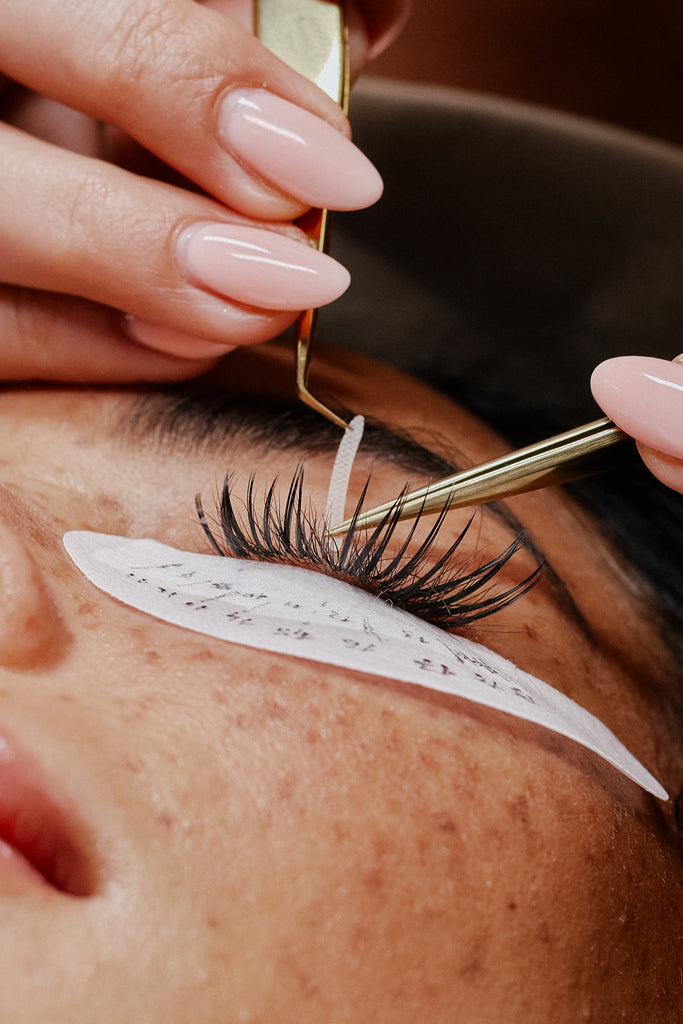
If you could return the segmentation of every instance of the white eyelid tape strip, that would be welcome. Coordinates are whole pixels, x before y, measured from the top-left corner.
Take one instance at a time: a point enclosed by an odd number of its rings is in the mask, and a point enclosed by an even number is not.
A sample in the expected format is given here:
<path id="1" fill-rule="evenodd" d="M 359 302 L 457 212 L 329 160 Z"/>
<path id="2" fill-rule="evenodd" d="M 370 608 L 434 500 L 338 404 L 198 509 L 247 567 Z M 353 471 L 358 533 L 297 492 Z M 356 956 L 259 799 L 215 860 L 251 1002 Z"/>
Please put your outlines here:
<path id="1" fill-rule="evenodd" d="M 351 473 L 357 452 L 363 437 L 365 421 L 363 416 L 357 414 L 351 421 L 340 442 L 333 467 L 328 492 L 325 516 L 327 523 L 331 526 L 341 523 L 345 520 L 345 507 Z"/>
<path id="2" fill-rule="evenodd" d="M 266 650 L 448 693 L 538 724 L 587 747 L 659 799 L 667 799 L 666 791 L 605 725 L 563 694 L 484 647 L 426 623 L 353 586 L 311 570 L 177 550 L 152 540 L 136 540 L 86 532 L 66 533 L 63 543 L 75 564 L 94 585 L 125 604 L 164 621 L 199 633 L 255 649 L 256 659 Z M 231 671 L 227 658 L 222 671 Z"/>

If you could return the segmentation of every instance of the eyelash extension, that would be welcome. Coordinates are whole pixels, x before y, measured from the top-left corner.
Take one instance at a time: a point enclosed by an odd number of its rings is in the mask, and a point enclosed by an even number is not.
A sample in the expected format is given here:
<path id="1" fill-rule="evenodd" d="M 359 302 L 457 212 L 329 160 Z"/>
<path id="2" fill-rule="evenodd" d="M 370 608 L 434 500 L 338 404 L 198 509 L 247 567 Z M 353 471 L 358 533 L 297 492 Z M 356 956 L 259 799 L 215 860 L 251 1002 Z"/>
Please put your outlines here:
<path id="1" fill-rule="evenodd" d="M 497 576 L 523 544 L 524 537 L 521 533 L 505 550 L 482 565 L 470 570 L 450 564 L 473 523 L 473 516 L 446 552 L 431 566 L 428 560 L 447 513 L 442 510 L 426 537 L 413 554 L 407 552 L 421 518 L 415 518 L 408 535 L 395 553 L 386 553 L 399 521 L 400 498 L 409 492 L 405 488 L 396 505 L 364 539 L 358 537 L 356 522 L 362 510 L 370 480 L 366 482 L 353 515 L 350 528 L 342 544 L 338 545 L 326 534 L 326 522 L 303 503 L 304 472 L 300 463 L 294 474 L 283 507 L 276 499 L 277 477 L 268 487 L 259 516 L 254 474 L 249 477 L 243 516 L 237 513 L 231 494 L 232 475 L 226 476 L 217 510 L 217 522 L 222 535 L 220 543 L 206 517 L 199 494 L 194 498 L 199 521 L 214 551 L 222 556 L 287 564 L 315 570 L 360 587 L 390 603 L 445 629 L 453 629 L 474 623 L 508 606 L 528 591 L 536 582 L 542 569 L 540 565 L 524 580 L 506 589 L 497 590 L 494 585 Z"/>

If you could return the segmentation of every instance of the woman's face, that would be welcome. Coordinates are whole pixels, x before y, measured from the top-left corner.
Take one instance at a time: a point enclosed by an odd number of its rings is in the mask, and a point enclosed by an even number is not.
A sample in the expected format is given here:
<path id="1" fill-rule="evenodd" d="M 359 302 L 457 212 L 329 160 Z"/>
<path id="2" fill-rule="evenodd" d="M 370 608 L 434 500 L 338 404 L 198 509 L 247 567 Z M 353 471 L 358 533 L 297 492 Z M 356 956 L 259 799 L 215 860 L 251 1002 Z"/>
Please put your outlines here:
<path id="1" fill-rule="evenodd" d="M 192 507 L 197 490 L 208 506 L 227 469 L 236 470 L 238 492 L 254 465 L 265 484 L 278 474 L 285 489 L 302 451 L 271 453 L 243 440 L 205 447 L 166 443 L 124 426 L 138 400 L 133 393 L 19 389 L 0 394 L 0 835 L 1 960 L 0 1007 L 7 1021 L 273 1022 L 380 1021 L 554 1022 L 672 1019 L 680 998 L 678 931 L 682 871 L 669 810 L 574 745 L 536 727 L 462 701 L 352 672 L 205 638 L 138 613 L 97 591 L 71 564 L 60 542 L 66 530 L 82 529 L 158 539 L 185 549 L 207 550 Z M 671 791 L 679 786 L 683 761 L 673 723 L 673 666 L 647 615 L 647 595 L 560 491 L 543 491 L 509 503 L 556 571 L 519 602 L 469 630 L 470 635 L 561 690 L 602 719 Z M 500 452 L 500 441 L 451 403 L 391 370 L 337 355 L 326 358 L 318 386 L 349 406 L 416 435 L 425 444 L 471 462 Z M 230 358 L 215 374 L 218 385 L 258 379 L 266 391 L 291 375 L 291 353 L 272 347 Z M 484 512 L 467 553 L 478 558 L 509 543 L 510 526 Z M 397 494 L 407 475 L 394 465 L 374 464 L 369 503 Z M 323 504 L 333 456 L 322 453 L 308 459 L 305 479 L 312 501 Z M 439 543 L 444 548 L 462 527 L 466 514 L 452 512 Z M 355 497 L 371 466 L 361 453 L 351 484 Z M 528 572 L 532 556 L 522 553 L 518 573 Z"/>

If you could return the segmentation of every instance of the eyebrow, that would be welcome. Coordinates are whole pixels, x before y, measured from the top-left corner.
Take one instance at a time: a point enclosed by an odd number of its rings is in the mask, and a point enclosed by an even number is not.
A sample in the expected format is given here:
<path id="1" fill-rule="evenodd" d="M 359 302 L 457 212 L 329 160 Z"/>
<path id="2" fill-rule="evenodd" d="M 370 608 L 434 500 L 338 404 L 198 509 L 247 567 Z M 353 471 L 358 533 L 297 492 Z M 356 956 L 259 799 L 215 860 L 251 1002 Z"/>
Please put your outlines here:
<path id="1" fill-rule="evenodd" d="M 235 392 L 228 389 L 206 391 L 191 383 L 163 389 L 149 389 L 135 395 L 115 417 L 113 435 L 127 442 L 192 456 L 199 453 L 221 454 L 230 443 L 271 453 L 296 451 L 304 455 L 336 454 L 340 438 L 339 428 L 296 399 L 276 394 Z M 464 467 L 427 447 L 415 438 L 375 421 L 366 420 L 362 450 L 384 464 L 432 479 L 441 479 Z M 485 510 L 520 539 L 520 544 L 543 569 L 543 575 L 560 610 L 578 626 L 591 643 L 595 639 L 589 624 L 581 613 L 566 585 L 540 547 L 504 502 L 490 502 Z M 438 444 L 437 435 L 424 440 Z"/>
<path id="2" fill-rule="evenodd" d="M 205 392 L 173 390 L 143 391 L 117 417 L 113 433 L 134 443 L 151 444 L 189 454 L 200 452 L 220 454 L 227 444 L 237 444 L 243 448 L 254 447 L 270 452 L 300 451 L 307 455 L 336 454 L 341 436 L 339 428 L 299 401 L 278 395 L 249 394 L 226 391 Z M 383 424 L 370 420 L 366 422 L 363 438 L 363 450 L 385 463 L 427 477 L 441 477 L 455 471 L 454 463 L 418 442 L 415 438 L 396 431 Z"/>

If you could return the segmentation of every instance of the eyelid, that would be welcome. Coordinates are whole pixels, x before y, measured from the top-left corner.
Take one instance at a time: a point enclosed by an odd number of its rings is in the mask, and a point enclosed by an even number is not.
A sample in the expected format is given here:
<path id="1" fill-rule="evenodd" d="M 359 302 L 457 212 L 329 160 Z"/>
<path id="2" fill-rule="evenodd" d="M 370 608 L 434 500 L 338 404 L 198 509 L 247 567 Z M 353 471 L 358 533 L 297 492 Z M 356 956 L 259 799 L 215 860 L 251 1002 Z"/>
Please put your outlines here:
<path id="1" fill-rule="evenodd" d="M 296 565 L 331 575 L 357 586 L 444 629 L 452 629 L 472 624 L 506 607 L 523 595 L 538 581 L 541 565 L 520 582 L 507 588 L 492 589 L 494 580 L 523 545 L 524 536 L 521 532 L 503 551 L 482 565 L 463 571 L 464 564 L 454 565 L 454 558 L 473 521 L 473 516 L 445 553 L 434 564 L 429 561 L 447 513 L 442 511 L 425 539 L 414 552 L 408 553 L 420 516 L 415 522 L 407 537 L 393 554 L 383 557 L 398 525 L 398 510 L 390 511 L 382 522 L 364 539 L 359 538 L 355 522 L 361 511 L 369 480 L 363 489 L 349 531 L 340 547 L 327 536 L 327 523 L 303 500 L 304 472 L 301 462 L 294 472 L 283 507 L 276 499 L 277 477 L 266 489 L 260 514 L 257 510 L 254 473 L 249 476 L 243 515 L 238 515 L 231 493 L 233 478 L 231 474 L 226 475 L 214 522 L 222 536 L 219 542 L 206 516 L 199 494 L 195 500 L 199 520 L 214 552 L 226 556 Z"/>

